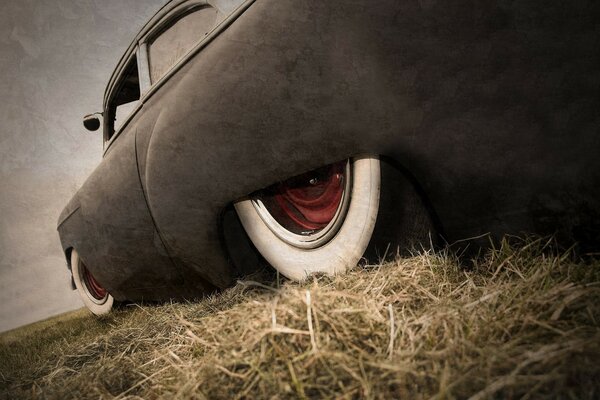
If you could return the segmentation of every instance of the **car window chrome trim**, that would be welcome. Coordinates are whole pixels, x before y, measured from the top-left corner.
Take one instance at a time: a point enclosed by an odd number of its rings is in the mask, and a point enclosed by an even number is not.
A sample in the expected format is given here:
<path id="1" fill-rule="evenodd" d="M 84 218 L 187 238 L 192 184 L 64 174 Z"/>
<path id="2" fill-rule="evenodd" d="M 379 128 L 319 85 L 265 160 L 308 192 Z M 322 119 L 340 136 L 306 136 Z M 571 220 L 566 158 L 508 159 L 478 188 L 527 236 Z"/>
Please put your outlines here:
<path id="1" fill-rule="evenodd" d="M 108 122 L 108 118 L 110 118 L 110 112 L 107 111 L 110 104 L 110 99 L 112 99 L 117 88 L 113 83 L 113 87 L 109 94 L 108 100 L 103 107 L 103 152 L 102 156 L 104 157 L 111 145 L 126 127 L 137 113 L 143 106 L 141 91 L 141 85 L 140 87 L 140 97 L 136 106 L 126 117 L 118 130 L 114 129 L 114 121 L 112 128 L 114 130 L 110 138 L 111 139 L 106 140 L 107 135 L 107 131 L 111 126 Z M 138 70 L 138 81 L 140 80 L 139 73 L 139 60 L 137 56 L 140 47 L 136 45 L 133 51 L 130 53 L 121 67 L 119 74 L 116 74 L 117 79 L 114 81 L 119 83 L 119 79 L 122 78 L 125 69 L 135 56 Z M 140 85 L 139 81 L 137 85 Z"/>
<path id="2" fill-rule="evenodd" d="M 256 0 L 247 0 L 238 7 L 238 8 L 225 18 L 209 33 L 203 38 L 185 55 L 176 63 L 158 80 L 154 83 L 142 100 L 145 101 L 152 96 L 154 92 L 163 85 L 180 69 L 192 58 L 211 42 L 217 36 L 222 32 L 250 6 Z M 147 40 L 153 35 L 149 34 L 140 43 L 147 43 Z M 194 7 L 201 5 L 199 1 Z M 209 1 L 204 3 L 212 6 Z"/>
<path id="3" fill-rule="evenodd" d="M 106 155 L 112 144 L 141 108 L 146 101 L 192 58 L 197 54 L 230 25 L 253 4 L 257 0 L 246 0 L 231 13 L 215 26 L 211 32 L 203 38 L 185 55 L 176 63 L 155 83 L 150 86 L 146 93 L 142 94 L 142 88 L 140 87 L 140 95 L 139 105 L 131 112 L 118 131 L 114 132 L 110 140 L 104 142 L 103 158 Z M 143 46 L 145 50 L 145 55 L 144 57 L 145 65 L 144 69 L 149 72 L 147 41 L 157 32 L 158 32 L 174 19 L 192 9 L 203 5 L 208 5 L 212 6 L 209 1 L 203 0 L 189 3 L 182 6 L 186 1 L 178 3 L 164 15 L 173 14 L 172 16 L 166 18 L 162 17 L 160 23 L 146 27 L 143 35 L 136 43 L 135 50 L 128 50 L 128 52 L 139 52 Z M 111 89 L 105 99 L 104 111 L 106 108 L 113 93 L 115 85 L 121 75 L 123 69 L 128 63 L 132 55 L 121 59 L 119 65 L 119 73 L 113 75 L 109 84 Z M 138 68 L 141 62 L 141 58 L 137 56 Z"/>
<path id="4" fill-rule="evenodd" d="M 156 24 L 139 40 L 139 44 L 144 46 L 146 52 L 145 57 L 147 64 L 148 71 L 150 71 L 150 67 L 149 63 L 150 57 L 148 52 L 152 41 L 160 36 L 173 25 L 186 16 L 207 7 L 214 8 L 217 12 L 221 13 L 221 10 L 215 7 L 210 0 L 191 0 L 186 3 L 181 4 L 173 8 L 170 12 L 168 16 L 164 18 Z M 165 73 L 155 82 L 153 82 L 150 76 L 150 84 L 151 86 L 156 84 L 176 66 L 178 62 L 186 58 L 189 53 L 194 50 L 198 43 L 202 42 L 204 40 L 215 30 L 219 27 L 221 20 L 219 23 L 212 28 L 208 35 L 198 40 L 176 63 L 169 67 Z"/>
<path id="5" fill-rule="evenodd" d="M 178 15 L 182 12 L 201 5 L 210 5 L 216 8 L 217 10 L 222 11 L 218 6 L 212 4 L 211 0 L 198 0 L 194 1 L 186 0 L 175 1 L 169 2 L 159 9 L 156 13 L 142 28 L 133 40 L 119 60 L 110 78 L 105 90 L 103 98 L 103 105 L 106 105 L 109 95 L 116 81 L 130 54 L 140 42 L 145 42 L 148 36 L 151 36 L 156 30 L 157 26 L 164 26 L 165 21 L 173 21 L 173 17 Z M 224 24 L 223 29 L 248 8 L 255 0 L 246 0 L 224 18 L 215 28 L 215 30 L 219 28 Z"/>
<path id="6" fill-rule="evenodd" d="M 151 86 L 150 74 L 147 47 L 147 43 L 140 43 L 138 46 L 137 51 L 138 73 L 140 89 L 140 100 L 147 92 Z"/>
<path id="7" fill-rule="evenodd" d="M 117 63 L 110 78 L 105 89 L 103 99 L 103 108 L 105 108 L 109 97 L 109 93 L 111 93 L 116 80 L 120 76 L 121 70 L 125 65 L 131 54 L 138 45 L 139 41 L 143 37 L 156 25 L 157 21 L 160 21 L 172 12 L 172 10 L 189 0 L 180 0 L 177 2 L 169 2 L 159 9 L 156 13 L 142 28 L 127 48 Z"/>

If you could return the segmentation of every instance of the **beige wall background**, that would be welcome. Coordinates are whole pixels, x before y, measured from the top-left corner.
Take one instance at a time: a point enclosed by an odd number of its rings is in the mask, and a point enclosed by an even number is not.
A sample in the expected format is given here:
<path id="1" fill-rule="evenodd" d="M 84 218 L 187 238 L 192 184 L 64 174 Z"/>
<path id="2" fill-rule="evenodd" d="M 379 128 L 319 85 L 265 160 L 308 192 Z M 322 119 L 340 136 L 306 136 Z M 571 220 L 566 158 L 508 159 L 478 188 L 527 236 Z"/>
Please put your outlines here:
<path id="1" fill-rule="evenodd" d="M 71 290 L 69 276 L 56 229 L 56 224 L 60 211 L 100 161 L 102 145 L 101 134 L 88 132 L 82 127 L 82 115 L 100 110 L 105 85 L 119 58 L 143 24 L 164 4 L 167 0 L 1 0 L 0 5 L 0 166 L 0 332 L 83 306 L 76 293 Z"/>

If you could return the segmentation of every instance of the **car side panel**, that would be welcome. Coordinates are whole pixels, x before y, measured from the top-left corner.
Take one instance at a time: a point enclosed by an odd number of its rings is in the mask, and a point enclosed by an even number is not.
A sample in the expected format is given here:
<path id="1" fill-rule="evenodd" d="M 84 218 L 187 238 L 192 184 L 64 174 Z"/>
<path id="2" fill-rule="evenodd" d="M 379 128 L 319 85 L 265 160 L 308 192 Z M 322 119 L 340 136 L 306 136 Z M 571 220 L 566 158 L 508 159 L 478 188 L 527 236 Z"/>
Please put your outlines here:
<path id="1" fill-rule="evenodd" d="M 551 7 L 535 1 L 504 5 L 489 1 L 472 8 L 464 1 L 424 5 L 416 2 L 354 0 L 343 2 L 258 0 L 236 22 L 199 53 L 148 100 L 146 111 L 157 116 L 145 158 L 144 183 L 150 208 L 170 253 L 219 287 L 227 286 L 235 275 L 221 251 L 218 236 L 218 216 L 228 203 L 274 182 L 356 154 L 369 153 L 386 155 L 408 169 L 422 186 L 442 222 L 448 242 L 489 232 L 496 238 L 505 233 L 536 232 L 544 234 L 557 230 L 571 240 L 578 229 L 597 235 L 600 162 L 588 150 L 600 147 L 595 131 L 600 124 L 596 60 L 594 20 L 584 14 L 589 4 Z M 573 37 L 560 36 L 564 32 L 575 32 Z M 559 25 L 547 23 L 547 19 L 560 21 Z"/>
<path id="2" fill-rule="evenodd" d="M 229 203 L 274 182 L 353 155 L 368 153 L 384 155 L 408 169 L 419 183 L 437 213 L 448 242 L 489 232 L 494 236 L 519 232 L 558 233 L 563 239 L 584 241 L 590 249 L 598 249 L 600 224 L 600 161 L 590 149 L 600 148 L 599 126 L 600 92 L 597 20 L 599 7 L 591 2 L 552 6 L 538 0 L 504 4 L 488 1 L 473 6 L 468 2 L 329 1 L 257 0 L 244 14 L 157 90 L 109 149 L 104 159 L 66 209 L 59 230 L 64 249 L 74 245 L 94 275 L 118 299 L 162 298 L 183 293 L 205 293 L 232 284 L 239 273 L 227 261 L 219 236 L 219 215 Z"/>
<path id="3" fill-rule="evenodd" d="M 85 264 L 99 282 L 118 300 L 135 300 L 169 298 L 177 295 L 183 283 L 182 271 L 172 263 L 155 228 L 144 197 L 138 173 L 136 154 L 136 133 L 137 119 L 116 138 L 116 139 L 100 164 L 86 181 L 71 203 L 77 203 L 77 210 L 58 227 L 64 249 L 75 247 Z M 211 285 L 200 286 L 200 291 L 213 289 Z"/>

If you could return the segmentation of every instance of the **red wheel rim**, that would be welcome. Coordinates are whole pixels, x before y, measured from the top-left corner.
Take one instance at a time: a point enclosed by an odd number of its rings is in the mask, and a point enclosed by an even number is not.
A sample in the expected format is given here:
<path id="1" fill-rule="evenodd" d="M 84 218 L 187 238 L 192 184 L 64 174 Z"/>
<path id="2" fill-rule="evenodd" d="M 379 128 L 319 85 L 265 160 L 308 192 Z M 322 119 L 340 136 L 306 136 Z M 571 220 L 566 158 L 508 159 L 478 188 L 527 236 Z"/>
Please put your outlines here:
<path id="1" fill-rule="evenodd" d="M 101 300 L 105 298 L 107 294 L 107 292 L 97 281 L 82 262 L 81 267 L 84 282 L 89 293 L 92 297 L 98 300 Z"/>
<path id="2" fill-rule="evenodd" d="M 293 178 L 275 185 L 268 189 L 262 194 L 261 199 L 270 213 L 280 225 L 294 233 L 301 234 L 313 233 L 326 227 L 334 218 L 342 200 L 345 184 L 346 161 L 342 161 Z"/>

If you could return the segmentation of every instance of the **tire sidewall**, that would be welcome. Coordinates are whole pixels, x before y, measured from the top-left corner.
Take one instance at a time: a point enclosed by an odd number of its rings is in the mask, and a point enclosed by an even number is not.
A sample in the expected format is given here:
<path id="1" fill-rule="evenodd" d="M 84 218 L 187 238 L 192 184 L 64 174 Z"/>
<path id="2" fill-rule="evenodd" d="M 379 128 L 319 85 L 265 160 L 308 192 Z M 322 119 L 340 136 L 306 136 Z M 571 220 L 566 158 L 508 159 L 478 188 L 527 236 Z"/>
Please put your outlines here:
<path id="1" fill-rule="evenodd" d="M 302 249 L 286 243 L 274 234 L 259 215 L 250 199 L 237 202 L 235 207 L 243 226 L 253 243 L 266 260 L 282 274 L 290 279 L 302 280 L 315 273 L 324 273 L 332 275 L 343 272 L 349 267 L 357 264 L 363 255 L 371 238 L 377 217 L 381 182 L 379 159 L 374 157 L 363 157 L 352 159 L 352 185 L 350 203 L 344 221 L 335 236 L 325 244 L 317 248 L 311 249 Z"/>
<path id="2" fill-rule="evenodd" d="M 82 268 L 83 268 L 81 259 L 75 249 L 73 249 L 71 255 L 71 267 L 73 279 L 78 292 L 85 306 L 95 315 L 104 315 L 109 313 L 113 307 L 114 299 L 109 293 L 105 300 L 99 303 L 91 298 L 85 282 L 84 283 Z"/>

